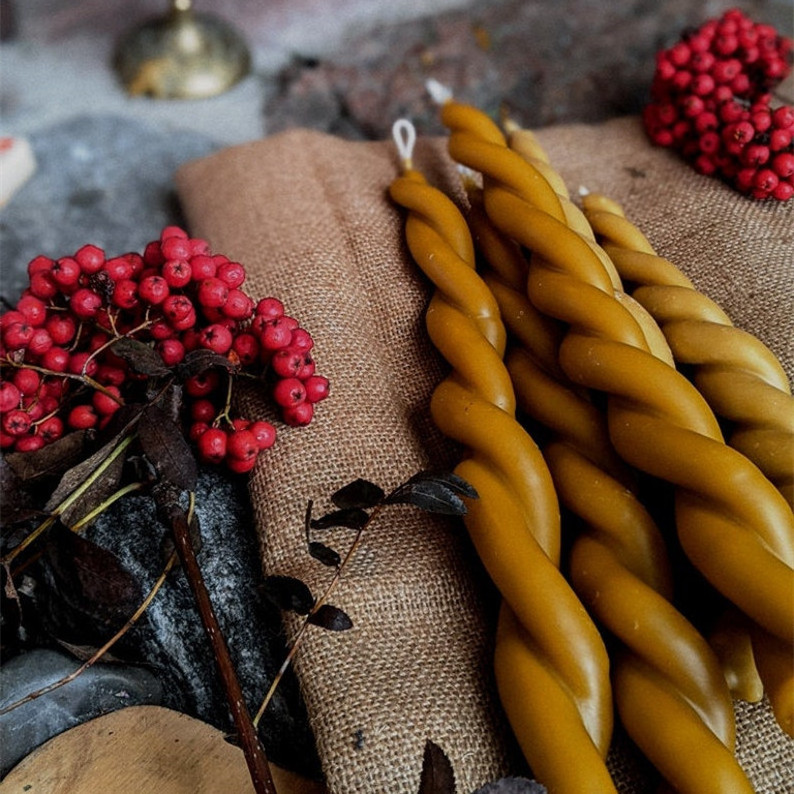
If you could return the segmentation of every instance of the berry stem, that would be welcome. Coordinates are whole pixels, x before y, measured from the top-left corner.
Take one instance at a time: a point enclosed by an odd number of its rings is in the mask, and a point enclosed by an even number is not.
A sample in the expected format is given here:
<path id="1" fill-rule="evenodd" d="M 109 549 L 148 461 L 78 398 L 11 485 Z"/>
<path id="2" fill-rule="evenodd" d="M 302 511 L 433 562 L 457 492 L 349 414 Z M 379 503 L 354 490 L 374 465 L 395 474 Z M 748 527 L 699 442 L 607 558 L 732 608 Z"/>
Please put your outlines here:
<path id="1" fill-rule="evenodd" d="M 144 321 L 126 333 L 124 334 L 119 334 L 116 328 L 114 318 L 112 313 L 108 313 L 108 317 L 113 334 L 109 339 L 89 354 L 83 365 L 81 375 L 86 376 L 87 365 L 100 354 L 117 342 L 118 340 L 126 338 L 133 338 L 135 334 L 151 326 L 152 322 L 149 318 L 148 309 Z"/>
<path id="2" fill-rule="evenodd" d="M 130 483 L 119 489 L 112 494 L 75 523 L 68 528 L 74 532 L 79 532 L 92 523 L 94 519 L 107 509 L 114 503 L 128 494 L 140 490 L 146 486 L 146 482 L 139 481 Z"/>
<path id="3" fill-rule="evenodd" d="M 177 559 L 176 552 L 172 552 L 163 570 L 147 595 L 133 614 L 113 636 L 76 670 L 64 677 L 42 688 L 29 693 L 20 699 L 0 709 L 1 716 L 60 687 L 74 680 L 94 664 L 122 637 L 129 631 L 140 618 L 151 603 L 165 582 L 168 575 L 176 563 Z"/>

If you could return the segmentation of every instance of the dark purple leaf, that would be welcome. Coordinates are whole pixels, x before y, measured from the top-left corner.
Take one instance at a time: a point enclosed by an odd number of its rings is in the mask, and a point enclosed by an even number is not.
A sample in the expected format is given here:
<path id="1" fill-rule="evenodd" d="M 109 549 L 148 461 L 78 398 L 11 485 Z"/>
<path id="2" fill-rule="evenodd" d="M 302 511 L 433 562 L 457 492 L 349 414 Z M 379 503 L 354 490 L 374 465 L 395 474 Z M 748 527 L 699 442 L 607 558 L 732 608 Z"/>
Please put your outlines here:
<path id="1" fill-rule="evenodd" d="M 156 405 L 150 405 L 145 410 L 139 423 L 138 434 L 143 452 L 162 478 L 173 484 L 177 488 L 190 491 L 195 489 L 198 475 L 197 465 L 191 449 L 179 427 L 163 409 Z"/>
<path id="2" fill-rule="evenodd" d="M 295 612 L 301 615 L 307 615 L 314 606 L 315 600 L 307 585 L 299 579 L 288 576 L 271 575 L 265 578 L 264 591 L 280 609 Z"/>
<path id="3" fill-rule="evenodd" d="M 465 505 L 460 497 L 447 485 L 437 480 L 419 480 L 406 482 L 385 498 L 384 503 L 389 504 L 410 504 L 429 512 L 453 515 L 463 515 L 467 512 Z"/>
<path id="4" fill-rule="evenodd" d="M 126 361 L 136 373 L 153 377 L 157 377 L 169 374 L 169 369 L 165 365 L 159 353 L 147 344 L 139 340 L 127 337 L 122 337 L 112 344 L 112 352 Z"/>
<path id="5" fill-rule="evenodd" d="M 191 377 L 207 370 L 213 367 L 219 367 L 231 372 L 236 371 L 237 367 L 229 359 L 224 356 L 206 349 L 192 350 L 188 353 L 176 368 L 176 372 L 181 379 L 185 379 Z"/>
<path id="6" fill-rule="evenodd" d="M 340 554 L 330 547 L 320 542 L 309 542 L 308 547 L 309 553 L 313 558 L 330 567 L 339 567 L 341 560 Z"/>
<path id="7" fill-rule="evenodd" d="M 325 604 L 320 607 L 308 618 L 308 622 L 314 625 L 317 625 L 327 630 L 336 631 L 345 631 L 351 629 L 353 625 L 352 621 L 348 615 L 342 610 L 337 607 L 330 604 Z"/>
<path id="8" fill-rule="evenodd" d="M 8 465 L 20 479 L 26 482 L 43 477 L 52 476 L 61 476 L 71 467 L 82 459 L 90 441 L 94 439 L 95 431 L 79 430 L 68 433 L 55 441 L 38 450 L 22 453 L 11 453 L 3 457 Z M 4 486 L 3 493 L 8 495 L 8 491 Z"/>
<path id="9" fill-rule="evenodd" d="M 427 740 L 425 745 L 420 783 L 419 794 L 455 794 L 456 786 L 453 767 L 449 759 L 441 748 L 431 740 Z"/>
<path id="10" fill-rule="evenodd" d="M 369 514 L 364 510 L 360 508 L 347 508 L 330 512 L 317 519 L 312 519 L 310 524 L 313 529 L 326 529 L 336 527 L 341 527 L 355 529 L 360 529 L 366 524 L 369 518 Z"/>
<path id="11" fill-rule="evenodd" d="M 384 491 L 377 485 L 362 478 L 358 478 L 335 492 L 330 499 L 339 509 L 362 508 L 369 508 L 375 506 L 384 497 Z"/>

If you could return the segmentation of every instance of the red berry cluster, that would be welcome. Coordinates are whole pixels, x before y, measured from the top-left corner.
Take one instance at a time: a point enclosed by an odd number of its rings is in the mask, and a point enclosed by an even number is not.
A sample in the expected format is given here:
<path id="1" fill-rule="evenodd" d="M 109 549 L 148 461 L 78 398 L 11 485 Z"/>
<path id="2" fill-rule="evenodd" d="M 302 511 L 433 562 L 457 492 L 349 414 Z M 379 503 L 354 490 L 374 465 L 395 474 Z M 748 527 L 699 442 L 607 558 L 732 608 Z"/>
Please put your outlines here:
<path id="1" fill-rule="evenodd" d="M 774 27 L 754 22 L 741 11 L 734 8 L 715 20 L 710 20 L 670 48 L 659 53 L 651 90 L 652 100 L 644 109 L 644 123 L 651 140 L 658 145 L 673 148 L 700 173 L 720 177 L 739 191 L 758 199 L 788 200 L 794 193 L 794 106 L 770 107 L 771 89 L 786 77 L 790 69 L 792 40 L 778 34 Z"/>
<path id="2" fill-rule="evenodd" d="M 86 244 L 73 255 L 54 260 L 40 255 L 28 264 L 29 284 L 13 309 L 0 316 L 0 449 L 21 452 L 38 449 L 62 436 L 67 430 L 103 428 L 143 379 L 123 356 L 114 353 L 114 343 L 123 338 L 139 340 L 158 352 L 165 367 L 177 367 L 191 351 L 205 349 L 228 360 L 230 368 L 208 368 L 184 380 L 184 403 L 189 437 L 196 442 L 202 461 L 225 462 L 233 471 L 250 471 L 260 451 L 274 445 L 276 430 L 269 422 L 230 416 L 231 383 L 238 372 L 267 377 L 272 396 L 288 426 L 306 425 L 313 419 L 314 404 L 328 396 L 329 380 L 315 373 L 312 338 L 274 297 L 255 302 L 241 289 L 247 275 L 243 266 L 222 254 L 213 254 L 206 240 L 191 238 L 180 227 L 168 226 L 142 252 L 107 258 L 103 249 Z"/>

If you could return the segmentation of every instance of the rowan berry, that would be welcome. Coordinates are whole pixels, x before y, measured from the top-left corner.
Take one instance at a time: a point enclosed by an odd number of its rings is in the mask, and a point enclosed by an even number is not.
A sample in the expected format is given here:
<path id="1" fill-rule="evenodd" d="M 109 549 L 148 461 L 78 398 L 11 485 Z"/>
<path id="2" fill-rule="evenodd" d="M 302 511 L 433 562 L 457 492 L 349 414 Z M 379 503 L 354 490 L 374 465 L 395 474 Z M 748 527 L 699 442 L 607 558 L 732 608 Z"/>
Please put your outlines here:
<path id="1" fill-rule="evenodd" d="M 264 450 L 272 447 L 275 442 L 277 433 L 275 428 L 271 423 L 264 420 L 256 420 L 249 425 L 247 429 L 252 433 L 256 441 L 259 450 Z"/>
<path id="2" fill-rule="evenodd" d="M 29 432 L 31 425 L 31 420 L 28 412 L 19 408 L 15 408 L 4 414 L 2 418 L 2 428 L 9 436 L 19 437 Z"/>
<path id="3" fill-rule="evenodd" d="M 288 377 L 280 379 L 276 382 L 273 388 L 273 397 L 276 403 L 283 407 L 293 406 L 306 400 L 306 390 L 304 384 L 296 377 Z"/>
<path id="4" fill-rule="evenodd" d="M 35 273 L 42 272 L 50 272 L 54 264 L 54 260 L 48 257 L 40 255 L 31 259 L 27 266 L 27 272 L 30 279 Z"/>
<path id="5" fill-rule="evenodd" d="M 99 294 L 88 288 L 80 288 L 71 295 L 69 305 L 72 312 L 80 319 L 86 319 L 96 316 L 102 304 L 102 299 Z"/>
<path id="6" fill-rule="evenodd" d="M 52 279 L 52 274 L 48 271 L 40 271 L 30 276 L 30 293 L 43 300 L 49 300 L 55 297 L 58 293 L 58 286 Z"/>
<path id="7" fill-rule="evenodd" d="M 65 348 L 58 346 L 54 346 L 45 352 L 41 359 L 41 366 L 52 372 L 59 373 L 67 372 L 70 359 L 70 353 Z"/>
<path id="8" fill-rule="evenodd" d="M 153 267 L 158 267 L 162 265 L 165 260 L 162 254 L 160 240 L 155 240 L 146 244 L 143 254 L 144 263 L 148 266 Z"/>
<path id="9" fill-rule="evenodd" d="M 265 324 L 260 336 L 260 342 L 263 350 L 272 352 L 285 347 L 289 345 L 292 338 L 293 329 L 285 322 L 283 316 Z"/>
<path id="10" fill-rule="evenodd" d="M 760 191 L 769 192 L 773 191 L 779 184 L 779 177 L 774 171 L 768 168 L 764 168 L 757 171 L 753 181 L 754 188 Z"/>
<path id="11" fill-rule="evenodd" d="M 314 341 L 309 332 L 302 328 L 296 328 L 292 331 L 289 346 L 304 352 L 307 352 L 312 349 L 314 345 Z"/>
<path id="12" fill-rule="evenodd" d="M 254 305 L 252 299 L 242 291 L 236 288 L 229 289 L 227 298 L 223 305 L 220 307 L 223 314 L 228 317 L 237 320 L 241 320 L 248 319 L 253 313 Z"/>
<path id="13" fill-rule="evenodd" d="M 276 351 L 273 355 L 270 362 L 274 372 L 282 378 L 297 377 L 303 363 L 303 352 L 294 348 L 288 347 Z"/>
<path id="14" fill-rule="evenodd" d="M 95 379 L 100 383 L 104 385 L 111 385 L 119 387 L 127 380 L 127 373 L 126 369 L 119 366 L 115 366 L 105 363 L 100 363 L 95 374 Z"/>
<path id="15" fill-rule="evenodd" d="M 17 438 L 6 433 L 2 429 L 2 424 L 0 424 L 0 449 L 9 449 L 15 446 Z"/>
<path id="16" fill-rule="evenodd" d="M 121 394 L 119 388 L 111 385 L 106 387 L 105 392 L 95 391 L 92 397 L 92 403 L 97 414 L 105 416 L 115 413 L 121 407 L 122 401 Z"/>
<path id="17" fill-rule="evenodd" d="M 790 130 L 774 129 L 770 132 L 769 139 L 769 147 L 771 151 L 781 151 L 789 147 L 792 142 L 792 133 Z"/>
<path id="18" fill-rule="evenodd" d="M 204 397 L 212 393 L 218 388 L 220 381 L 220 377 L 217 371 L 211 369 L 197 374 L 186 379 L 185 384 L 185 390 L 188 395 L 192 397 Z"/>
<path id="19" fill-rule="evenodd" d="M 208 423 L 199 421 L 190 424 L 188 431 L 188 437 L 191 442 L 196 443 L 201 435 L 210 427 Z"/>
<path id="20" fill-rule="evenodd" d="M 123 256 L 119 256 L 107 259 L 99 273 L 104 273 L 114 282 L 119 280 L 132 278 L 134 274 L 131 262 Z"/>
<path id="21" fill-rule="evenodd" d="M 27 350 L 29 354 L 35 357 L 40 357 L 53 346 L 53 340 L 49 332 L 44 328 L 36 328 L 27 346 Z"/>
<path id="22" fill-rule="evenodd" d="M 202 308 L 219 308 L 225 304 L 229 294 L 229 288 L 222 280 L 216 277 L 212 277 L 202 280 L 199 284 L 197 290 L 197 299 Z"/>
<path id="23" fill-rule="evenodd" d="M 126 310 L 134 308 L 138 303 L 138 283 L 131 279 L 120 279 L 116 284 L 113 292 L 112 299 L 113 305 Z"/>
<path id="24" fill-rule="evenodd" d="M 208 278 L 215 277 L 217 270 L 217 266 L 214 260 L 211 256 L 203 255 L 195 255 L 190 260 L 191 273 L 192 280 L 198 282 Z"/>
<path id="25" fill-rule="evenodd" d="M 185 259 L 175 259 L 169 258 L 162 266 L 161 272 L 169 287 L 173 289 L 177 289 L 185 287 L 192 280 L 192 272 L 190 263 Z"/>
<path id="26" fill-rule="evenodd" d="M 319 375 L 313 375 L 304 380 L 304 385 L 306 392 L 306 398 L 309 402 L 314 403 L 320 402 L 328 397 L 330 390 L 330 385 L 329 381 L 326 377 Z"/>
<path id="27" fill-rule="evenodd" d="M 45 327 L 55 345 L 64 345 L 70 343 L 74 338 L 77 327 L 75 322 L 71 315 L 66 313 L 55 313 L 46 318 Z"/>
<path id="28" fill-rule="evenodd" d="M 232 458 L 245 460 L 256 457 L 260 451 L 257 439 L 253 433 L 247 429 L 235 430 L 229 434 L 227 442 L 227 456 Z"/>
<path id="29" fill-rule="evenodd" d="M 247 332 L 241 332 L 234 336 L 232 344 L 232 349 L 238 357 L 240 362 L 243 366 L 248 366 L 256 362 L 259 356 L 260 350 L 260 344 L 257 338 L 254 334 Z"/>
<path id="30" fill-rule="evenodd" d="M 272 297 L 267 297 L 259 300 L 256 305 L 255 310 L 255 315 L 264 317 L 268 320 L 274 320 L 283 316 L 285 312 L 284 306 L 282 302 L 276 298 Z"/>
<path id="31" fill-rule="evenodd" d="M 192 254 L 191 247 L 189 240 L 185 237 L 174 235 L 161 240 L 161 251 L 166 260 L 188 260 Z"/>
<path id="32" fill-rule="evenodd" d="M 37 428 L 37 435 L 41 437 L 46 443 L 50 443 L 60 438 L 63 434 L 64 428 L 64 424 L 61 418 L 57 416 L 51 416 L 41 421 Z"/>
<path id="33" fill-rule="evenodd" d="M 226 456 L 227 444 L 227 436 L 226 432 L 219 428 L 209 427 L 198 439 L 197 446 L 200 459 L 205 462 L 216 463 L 222 462 Z"/>
<path id="34" fill-rule="evenodd" d="M 168 225 L 161 230 L 160 239 L 162 241 L 172 237 L 176 237 L 185 239 L 189 238 L 187 232 L 178 225 Z"/>
<path id="35" fill-rule="evenodd" d="M 205 255 L 209 253 L 210 249 L 209 243 L 205 240 L 201 238 L 188 238 L 188 242 L 190 247 L 191 256 Z"/>
<path id="36" fill-rule="evenodd" d="M 23 397 L 29 397 L 36 394 L 41 384 L 41 375 L 36 371 L 29 368 L 20 368 L 15 371 L 12 378 L 13 382 Z"/>
<path id="37" fill-rule="evenodd" d="M 74 259 L 70 257 L 64 257 L 57 260 L 50 271 L 50 275 L 54 283 L 64 292 L 68 294 L 76 289 L 80 278 L 83 272 L 79 263 Z"/>
<path id="38" fill-rule="evenodd" d="M 170 288 L 166 279 L 161 275 L 150 275 L 142 279 L 138 286 L 138 295 L 141 300 L 150 305 L 159 305 L 170 295 Z"/>
<path id="39" fill-rule="evenodd" d="M 92 378 L 96 373 L 98 368 L 98 363 L 95 357 L 88 351 L 78 351 L 70 354 L 67 372 L 77 375 L 85 375 Z"/>
<path id="40" fill-rule="evenodd" d="M 106 260 L 105 253 L 101 248 L 90 244 L 86 244 L 79 249 L 74 255 L 74 260 L 78 263 L 82 273 L 90 275 L 96 273 L 103 268 Z"/>
<path id="41" fill-rule="evenodd" d="M 213 401 L 207 398 L 199 398 L 191 402 L 189 411 L 191 419 L 197 422 L 203 422 L 209 425 L 213 422 L 217 414 L 217 410 Z"/>
<path id="42" fill-rule="evenodd" d="M 43 448 L 47 443 L 45 439 L 39 435 L 32 435 L 28 434 L 18 438 L 15 445 L 15 452 L 31 452 Z"/>
<path id="43" fill-rule="evenodd" d="M 742 151 L 740 157 L 742 164 L 750 166 L 759 166 L 764 164 L 769 160 L 770 154 L 769 148 L 761 144 L 749 143 Z"/>
<path id="44" fill-rule="evenodd" d="M 791 199 L 794 194 L 794 185 L 788 181 L 781 180 L 777 186 L 772 192 L 773 197 L 777 200 L 784 201 Z"/>
<path id="45" fill-rule="evenodd" d="M 66 424 L 73 429 L 87 429 L 95 427 L 98 422 L 98 417 L 92 405 L 90 404 L 80 404 L 72 408 L 67 417 Z"/>
<path id="46" fill-rule="evenodd" d="M 199 334 L 199 343 L 203 347 L 221 355 L 225 354 L 231 349 L 233 338 L 230 330 L 222 325 L 215 323 L 204 328 Z"/>
<path id="47" fill-rule="evenodd" d="M 790 152 L 782 152 L 775 155 L 772 160 L 771 167 L 775 174 L 781 178 L 787 178 L 794 175 L 794 153 Z"/>
<path id="48" fill-rule="evenodd" d="M 246 459 L 227 457 L 225 462 L 228 469 L 233 472 L 239 474 L 243 474 L 251 471 L 256 464 L 257 456 L 253 456 L 253 457 Z"/>
<path id="49" fill-rule="evenodd" d="M 314 410 L 313 404 L 309 400 L 289 406 L 285 406 L 282 410 L 282 417 L 287 425 L 294 427 L 306 426 L 312 421 Z"/>
<path id="50" fill-rule="evenodd" d="M 154 340 L 161 340 L 173 337 L 175 334 L 175 330 L 172 325 L 164 320 L 157 320 L 149 327 L 149 333 Z"/>
<path id="51" fill-rule="evenodd" d="M 2 339 L 5 348 L 10 351 L 20 350 L 26 348 L 32 337 L 34 330 L 33 326 L 25 321 L 18 321 L 10 324 L 3 332 Z"/>
<path id="52" fill-rule="evenodd" d="M 230 289 L 238 288 L 245 282 L 246 274 L 244 267 L 240 263 L 228 261 L 218 266 L 216 273 L 218 278 L 225 282 Z"/>
<path id="53" fill-rule="evenodd" d="M 191 315 L 195 316 L 195 310 L 192 301 L 186 295 L 178 294 L 171 294 L 161 304 L 163 313 L 172 324 L 183 320 Z"/>
<path id="54" fill-rule="evenodd" d="M 20 406 L 21 395 L 19 390 L 15 384 L 6 380 L 0 381 L 0 413 L 4 413 Z"/>

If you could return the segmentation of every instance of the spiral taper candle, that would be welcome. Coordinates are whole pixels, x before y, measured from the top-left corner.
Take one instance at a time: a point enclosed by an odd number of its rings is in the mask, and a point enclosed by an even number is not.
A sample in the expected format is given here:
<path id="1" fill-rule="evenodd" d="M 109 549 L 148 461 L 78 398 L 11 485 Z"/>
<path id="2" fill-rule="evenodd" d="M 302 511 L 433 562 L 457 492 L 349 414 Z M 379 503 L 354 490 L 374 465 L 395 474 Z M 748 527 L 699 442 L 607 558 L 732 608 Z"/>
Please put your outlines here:
<path id="1" fill-rule="evenodd" d="M 787 375 L 772 351 L 751 334 L 736 327 L 716 303 L 695 288 L 691 281 L 672 263 L 658 255 L 643 233 L 627 219 L 623 210 L 616 202 L 596 193 L 583 196 L 585 213 L 596 232 L 602 239 L 623 278 L 634 286 L 633 296 L 654 316 L 667 338 L 677 362 L 694 368 L 693 381 L 717 415 L 733 424 L 728 442 L 756 463 L 787 499 L 790 504 L 794 504 L 794 400 Z"/>
<path id="2" fill-rule="evenodd" d="M 658 255 L 642 232 L 627 219 L 621 205 L 602 195 L 588 194 L 583 197 L 585 213 L 627 282 L 637 286 L 632 295 L 654 316 L 668 340 L 677 363 L 691 366 L 693 382 L 718 416 L 728 421 L 733 428 L 727 442 L 754 461 L 791 504 L 794 499 L 794 402 L 786 373 L 773 352 L 751 334 L 735 327 L 717 304 L 695 288 L 691 281 L 671 262 Z M 794 653 L 789 645 L 757 629 L 751 632 L 756 663 L 777 720 L 787 733 L 794 736 Z M 794 601 L 794 591 L 788 597 Z"/>
<path id="3" fill-rule="evenodd" d="M 631 478 L 611 447 L 604 414 L 567 381 L 556 365 L 557 329 L 545 322 L 524 294 L 527 264 L 519 250 L 501 237 L 483 212 L 476 191 L 469 189 L 472 206 L 468 217 L 480 254 L 492 271 L 483 276 L 509 319 L 505 323 L 516 332 L 506 362 L 513 381 L 519 406 L 529 417 L 552 430 L 552 440 L 542 448 L 561 503 L 580 520 L 580 528 L 572 542 L 569 575 L 575 590 L 599 623 L 621 641 L 622 649 L 612 659 L 612 677 L 616 707 L 630 735 L 667 781 L 681 794 L 752 792 L 752 787 L 734 756 L 735 728 L 731 698 L 717 658 L 701 634 L 671 605 L 672 583 L 664 540 L 654 522 L 631 489 Z M 684 734 L 689 747 L 683 756 L 681 742 Z M 637 688 L 644 688 L 643 698 L 638 701 Z M 701 762 L 705 754 L 712 760 L 707 766 Z"/>
<path id="4" fill-rule="evenodd" d="M 533 252 L 528 282 L 528 297 L 543 313 L 570 325 L 560 348 L 559 365 L 573 382 L 607 394 L 609 433 L 615 449 L 627 463 L 676 487 L 676 525 L 681 545 L 691 561 L 712 585 L 767 631 L 790 644 L 794 639 L 794 516 L 782 496 L 750 460 L 724 443 L 717 419 L 695 387 L 685 377 L 652 354 L 639 324 L 615 296 L 612 282 L 599 257 L 581 236 L 569 229 L 560 217 L 524 199 L 498 181 L 503 165 L 484 181 L 485 210 L 498 229 Z M 444 123 L 456 122 L 458 138 L 469 137 L 458 108 L 453 114 L 450 101 L 441 108 Z M 471 168 L 490 166 L 487 157 L 477 163 L 461 161 Z M 512 169 L 525 167 L 512 162 Z"/>
<path id="5" fill-rule="evenodd" d="M 479 556 L 504 598 L 495 661 L 504 708 L 536 777 L 553 793 L 580 794 L 615 791 L 604 761 L 611 739 L 612 707 L 606 650 L 597 629 L 559 570 L 559 508 L 549 472 L 535 443 L 515 419 L 515 397 L 502 357 L 506 338 L 494 298 L 475 271 L 473 246 L 466 221 L 452 201 L 411 167 L 411 153 L 402 137 L 404 126 L 395 126 L 395 138 L 402 153 L 403 173 L 390 186 L 391 199 L 408 211 L 405 230 L 408 248 L 420 268 L 436 287 L 426 317 L 429 336 L 453 370 L 436 389 L 430 402 L 433 419 L 444 434 L 466 446 L 469 455 L 455 470 L 478 491 L 479 498 L 467 504 L 466 525 Z"/>

